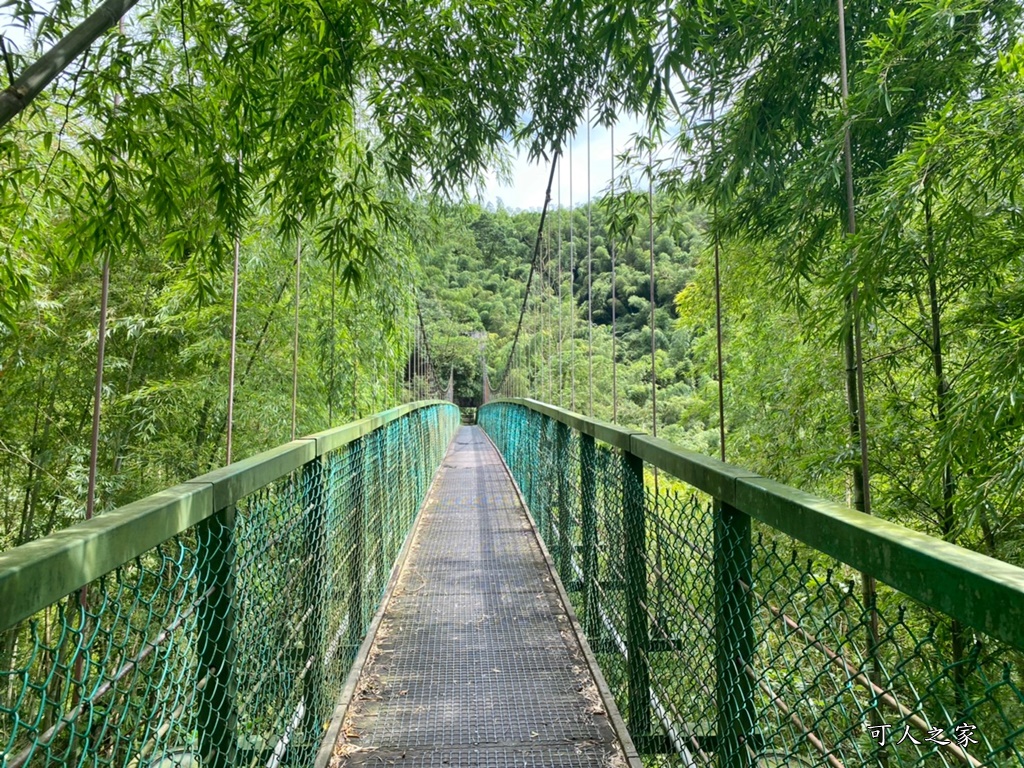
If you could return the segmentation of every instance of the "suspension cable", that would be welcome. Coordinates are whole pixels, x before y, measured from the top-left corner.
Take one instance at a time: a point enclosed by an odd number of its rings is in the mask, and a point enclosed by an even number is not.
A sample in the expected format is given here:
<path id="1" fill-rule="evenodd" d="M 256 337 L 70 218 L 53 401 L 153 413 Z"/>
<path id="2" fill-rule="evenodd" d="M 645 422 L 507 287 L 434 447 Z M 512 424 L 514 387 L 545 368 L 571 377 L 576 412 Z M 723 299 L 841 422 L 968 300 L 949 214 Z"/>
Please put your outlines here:
<path id="1" fill-rule="evenodd" d="M 232 464 L 234 402 L 237 348 L 237 325 L 239 284 L 240 232 L 236 231 L 234 235 L 233 250 L 233 269 L 230 344 L 228 401 L 227 406 L 226 441 L 226 464 Z M 237 165 L 238 173 L 241 173 L 242 156 L 240 151 L 237 158 Z"/>
<path id="2" fill-rule="evenodd" d="M 425 398 L 425 372 L 422 330 L 421 325 L 418 319 L 415 328 L 417 351 L 416 363 L 417 371 L 417 400 L 421 400 Z"/>
<path id="3" fill-rule="evenodd" d="M 351 314 L 345 324 L 348 331 L 348 339 L 352 346 L 352 354 L 351 359 L 355 360 L 355 365 L 352 366 L 352 408 L 350 416 L 353 421 L 359 418 L 359 368 L 358 363 L 359 355 L 358 353 L 359 349 L 358 340 L 352 327 Z"/>
<path id="4" fill-rule="evenodd" d="M 726 461 L 726 433 L 724 411 L 724 373 L 723 350 L 721 277 L 720 272 L 720 233 L 718 229 L 718 198 L 716 194 L 713 202 L 712 221 L 714 261 L 714 281 L 716 325 L 717 378 L 719 421 L 720 457 L 723 462 Z M 715 101 L 715 94 L 712 92 L 711 105 L 711 129 L 712 153 L 714 153 L 714 144 L 716 136 Z"/>
<path id="5" fill-rule="evenodd" d="M 551 285 L 552 276 L 551 269 L 552 243 L 553 234 L 549 228 L 546 237 L 545 280 L 542 284 L 543 288 L 542 294 L 543 302 L 542 307 L 546 307 L 546 318 L 545 322 L 546 332 L 544 337 L 546 354 L 545 361 L 546 376 L 548 387 L 548 397 L 547 402 L 554 403 L 554 381 L 555 377 L 554 352 L 555 345 L 553 307 L 554 292 Z"/>
<path id="6" fill-rule="evenodd" d="M 547 265 L 550 253 L 549 230 L 544 232 L 544 240 L 540 265 L 540 280 L 538 286 L 537 308 L 538 312 L 538 323 L 540 330 L 540 342 L 536 349 L 539 354 L 538 364 L 539 384 L 538 394 L 542 394 L 545 401 L 550 403 L 548 381 L 548 369 L 546 357 L 547 333 L 547 325 L 545 311 L 547 272 Z"/>
<path id="7" fill-rule="evenodd" d="M 443 390 L 440 381 L 437 377 L 436 368 L 433 361 L 433 355 L 431 351 L 429 341 L 423 316 L 418 291 L 415 296 L 416 300 L 416 309 L 423 340 L 423 344 L 426 357 L 426 365 L 430 375 L 430 380 L 433 385 L 433 390 L 432 394 L 440 395 Z"/>
<path id="8" fill-rule="evenodd" d="M 588 415 L 593 418 L 593 315 L 592 292 L 592 269 L 593 265 L 592 244 L 591 178 L 591 109 L 588 105 L 587 122 L 587 249 L 588 265 L 587 288 L 588 324 Z"/>
<path id="9" fill-rule="evenodd" d="M 420 363 L 421 385 L 421 394 L 420 399 L 427 399 L 431 391 L 431 386 L 429 370 L 429 361 L 426 351 L 426 342 L 425 333 L 421 318 L 418 327 L 420 342 Z"/>
<path id="10" fill-rule="evenodd" d="M 294 324 L 292 366 L 293 379 L 292 384 L 291 409 L 291 441 L 296 440 L 297 416 L 298 376 L 300 293 L 301 259 L 302 247 L 301 232 L 297 237 L 296 247 L 295 268 Z"/>
<path id="11" fill-rule="evenodd" d="M 416 384 L 416 399 L 423 400 L 423 337 L 420 333 L 420 323 L 418 318 L 413 329 L 416 341 L 416 374 L 414 380 Z"/>
<path id="12" fill-rule="evenodd" d="M 543 281 L 544 241 L 542 236 L 538 267 L 538 279 L 534 285 L 533 292 L 533 335 L 531 343 L 527 345 L 528 355 L 528 363 L 531 373 L 529 380 L 529 384 L 526 394 L 543 400 L 543 391 L 542 372 L 537 352 L 537 343 L 544 343 L 541 335 L 543 319 L 539 308 L 540 292 Z"/>
<path id="13" fill-rule="evenodd" d="M 611 345 L 612 367 L 612 423 L 617 424 L 617 357 L 616 334 L 616 306 L 617 302 L 616 289 L 616 265 L 614 239 L 611 217 L 609 216 L 606 226 L 611 262 Z M 611 211 L 615 201 L 615 154 L 614 121 L 610 126 L 611 171 L 609 211 Z"/>
<path id="14" fill-rule="evenodd" d="M 562 239 L 561 162 L 558 166 L 557 238 L 558 278 L 557 307 L 558 329 L 557 351 L 558 363 L 558 406 L 563 406 L 562 389 L 563 374 L 562 345 L 563 338 L 562 309 L 563 298 L 562 293 L 563 286 L 562 261 Z"/>
<path id="15" fill-rule="evenodd" d="M 416 400 L 415 384 L 415 336 L 413 330 L 412 322 L 410 318 L 405 318 L 405 324 L 409 327 L 403 328 L 403 346 L 405 349 L 405 365 L 403 375 L 403 386 L 408 402 L 412 402 Z"/>
<path id="16" fill-rule="evenodd" d="M 539 332 L 539 343 L 533 345 L 535 356 L 539 351 L 539 358 L 537 358 L 537 382 L 535 392 L 539 399 L 550 402 L 549 393 L 545 388 L 547 368 L 546 361 L 546 336 L 544 307 L 545 303 L 546 263 L 549 256 L 549 231 L 545 231 L 543 235 L 543 242 L 541 251 L 539 279 L 538 284 L 538 292 L 535 303 L 537 315 L 537 325 Z"/>
<path id="17" fill-rule="evenodd" d="M 538 387 L 539 374 L 536 350 L 540 328 L 540 319 L 537 307 L 538 299 L 539 285 L 543 278 L 542 268 L 543 262 L 543 234 L 541 244 L 541 249 L 538 255 L 538 272 L 537 279 L 532 288 L 532 309 L 528 309 L 528 313 L 532 314 L 532 326 L 533 332 L 525 348 L 529 373 L 527 384 L 526 396 L 533 396 L 543 400 L 542 388 Z"/>
<path id="18" fill-rule="evenodd" d="M 334 427 L 333 416 L 334 399 L 336 383 L 336 371 L 335 360 L 337 343 L 336 338 L 336 265 L 332 260 L 331 267 L 330 316 L 330 338 L 331 342 L 330 359 L 330 381 L 328 395 L 328 427 Z"/>
<path id="19" fill-rule="evenodd" d="M 545 312 L 546 299 L 547 265 L 550 255 L 550 230 L 545 230 L 540 267 L 540 279 L 538 285 L 537 307 L 538 315 L 538 325 L 540 329 L 540 338 L 535 350 L 539 353 L 538 364 L 539 387 L 537 391 L 546 402 L 550 402 L 550 392 L 546 351 L 547 343 L 547 320 Z"/>
<path id="20" fill-rule="evenodd" d="M 649 287 L 650 309 L 651 343 L 651 385 L 652 407 L 652 436 L 657 436 L 657 388 L 656 355 L 655 278 L 654 197 L 653 129 L 653 123 L 650 130 L 648 153 L 648 201 L 649 235 Z"/>
<path id="21" fill-rule="evenodd" d="M 573 186 L 573 153 L 570 143 L 569 160 L 569 231 L 570 313 L 569 317 L 571 346 L 570 353 L 570 372 L 571 384 L 570 409 L 575 413 L 576 405 L 576 339 L 575 335 L 576 323 L 575 276 L 575 268 L 574 215 Z"/>
<path id="22" fill-rule="evenodd" d="M 524 316 L 530 295 L 530 291 L 539 255 L 542 234 L 544 230 L 547 212 L 551 197 L 551 189 L 554 179 L 556 168 L 556 163 L 561 151 L 560 147 L 555 151 L 547 185 L 545 197 L 534 245 L 527 281 L 526 289 L 521 307 L 518 321 L 512 344 L 503 373 L 494 389 L 500 390 L 507 377 L 516 352 L 523 325 Z"/>
<path id="23" fill-rule="evenodd" d="M 426 341 L 425 330 L 423 326 L 422 319 L 419 319 L 418 330 L 420 342 L 420 378 L 421 384 L 420 399 L 427 399 L 431 393 L 430 369 L 426 349 Z"/>
<path id="24" fill-rule="evenodd" d="M 656 334 L 655 251 L 654 226 L 654 163 L 653 158 L 654 136 L 653 120 L 649 127 L 648 144 L 648 220 L 650 325 L 651 341 L 650 351 L 651 367 L 651 402 L 652 436 L 657 437 L 658 420 L 657 399 Z M 655 555 L 658 572 L 655 594 L 655 614 L 660 617 L 664 615 L 663 600 L 665 585 L 664 547 L 661 536 L 655 535 Z M 653 502 L 655 515 L 657 515 L 660 502 L 659 472 L 657 466 L 653 470 Z"/>
<path id="25" fill-rule="evenodd" d="M 226 447 L 226 464 L 232 463 L 234 401 L 237 346 L 237 322 L 239 275 L 239 259 L 240 237 L 236 234 L 234 241 L 233 271 L 231 317 L 229 371 L 229 384 L 227 410 Z"/>

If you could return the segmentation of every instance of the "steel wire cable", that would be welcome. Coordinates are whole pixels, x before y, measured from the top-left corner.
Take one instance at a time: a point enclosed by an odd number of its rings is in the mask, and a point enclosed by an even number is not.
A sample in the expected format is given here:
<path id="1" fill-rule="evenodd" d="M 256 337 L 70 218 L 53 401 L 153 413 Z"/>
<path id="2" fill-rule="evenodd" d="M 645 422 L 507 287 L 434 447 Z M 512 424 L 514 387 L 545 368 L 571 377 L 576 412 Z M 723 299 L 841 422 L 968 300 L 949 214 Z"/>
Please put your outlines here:
<path id="1" fill-rule="evenodd" d="M 562 210 L 561 191 L 562 187 L 561 178 L 561 163 L 559 163 L 558 174 L 558 200 L 557 204 L 558 210 L 557 233 L 558 277 L 558 344 L 557 348 L 558 366 L 558 406 L 563 406 L 563 325 L 562 320 L 563 306 L 562 239 Z"/>
<path id="2" fill-rule="evenodd" d="M 610 215 L 605 224 L 608 240 L 611 264 L 611 348 L 612 370 L 612 423 L 616 425 L 618 413 L 616 321 L 616 306 L 617 302 L 616 285 L 616 267 L 615 236 L 612 219 Z M 611 164 L 609 214 L 611 213 L 615 204 L 615 175 L 616 171 L 615 154 L 614 121 L 610 126 L 610 142 Z"/>
<path id="3" fill-rule="evenodd" d="M 587 117 L 587 300 L 588 322 L 588 415 L 593 417 L 594 413 L 593 400 L 593 316 L 592 285 L 593 267 L 592 234 L 591 187 L 591 109 L 588 104 Z"/>
<path id="4" fill-rule="evenodd" d="M 657 436 L 657 381 L 656 362 L 655 269 L 654 209 L 653 124 L 650 130 L 648 153 L 648 213 L 649 235 L 649 287 L 651 344 L 650 349 L 651 360 L 652 436 Z"/>
<path id="5" fill-rule="evenodd" d="M 332 260 L 330 273 L 331 277 L 330 296 L 330 342 L 328 406 L 328 427 L 334 427 L 334 403 L 336 383 L 336 348 L 337 344 L 336 331 L 336 266 Z M 396 379 L 397 377 L 397 364 L 396 366 Z"/>
<path id="6" fill-rule="evenodd" d="M 433 362 L 434 358 L 426 331 L 426 326 L 423 317 L 421 305 L 418 292 L 415 292 L 415 299 L 416 309 L 423 340 L 423 345 L 426 357 L 426 362 L 434 389 L 434 393 L 438 396 L 447 389 L 442 387 L 436 373 L 436 367 Z"/>
<path id="7" fill-rule="evenodd" d="M 291 440 L 295 440 L 297 424 L 298 370 L 300 319 L 300 283 L 302 246 L 301 233 L 296 238 L 294 315 L 294 328 L 292 358 L 292 382 L 291 405 Z"/>
<path id="8" fill-rule="evenodd" d="M 719 425 L 720 457 L 722 461 L 726 461 L 726 432 L 724 408 L 724 376 L 721 279 L 720 260 L 721 241 L 718 226 L 718 196 L 716 195 L 713 202 L 712 215 L 713 246 L 716 337 L 717 392 L 718 396 Z M 715 95 L 712 91 L 711 102 L 711 131 L 712 153 L 714 153 L 714 143 L 716 139 Z"/>
<path id="9" fill-rule="evenodd" d="M 232 461 L 234 415 L 234 404 L 236 380 L 238 300 L 239 292 L 240 232 L 235 231 L 233 242 L 233 266 L 230 337 L 228 400 L 227 405 L 226 430 L 225 463 L 230 465 Z M 241 175 L 242 156 L 239 152 L 236 165 L 237 171 Z"/>
<path id="10" fill-rule="evenodd" d="M 569 318 L 570 326 L 570 377 L 571 381 L 570 394 L 570 410 L 575 411 L 576 405 L 576 318 L 577 312 L 575 290 L 575 265 L 574 216 L 573 179 L 573 153 L 570 146 L 569 159 L 569 256 L 570 264 L 569 268 L 570 278 L 570 305 L 571 309 Z"/>
<path id="11" fill-rule="evenodd" d="M 536 396 L 549 402 L 548 394 L 546 390 L 548 369 L 546 357 L 546 319 L 544 310 L 546 294 L 546 263 L 549 257 L 549 233 L 545 230 L 540 259 L 540 267 L 535 304 L 539 337 L 539 343 L 534 344 L 534 357 L 537 361 L 537 371 Z"/>
<path id="12" fill-rule="evenodd" d="M 545 197 L 534 245 L 534 249 L 530 264 L 525 291 L 510 351 L 502 374 L 498 379 L 495 389 L 500 391 L 510 371 L 510 364 L 514 359 L 523 325 L 524 315 L 526 311 L 540 250 L 541 241 L 551 196 L 551 188 L 555 174 L 557 160 L 561 152 L 561 143 L 554 154 L 546 189 Z"/>

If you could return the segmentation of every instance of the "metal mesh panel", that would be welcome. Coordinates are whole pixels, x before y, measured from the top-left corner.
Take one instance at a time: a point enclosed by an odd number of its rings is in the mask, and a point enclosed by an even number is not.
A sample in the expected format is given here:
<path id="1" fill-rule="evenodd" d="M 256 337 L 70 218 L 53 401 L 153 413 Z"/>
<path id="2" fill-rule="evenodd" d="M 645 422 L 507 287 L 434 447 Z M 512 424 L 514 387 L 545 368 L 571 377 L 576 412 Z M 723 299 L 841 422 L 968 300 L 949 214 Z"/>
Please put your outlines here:
<path id="1" fill-rule="evenodd" d="M 415 410 L 275 480 L 182 533 L 137 556 L 119 568 L 0 634 L 0 763 L 4 766 L 164 766 L 311 765 L 344 679 L 386 585 L 396 557 L 460 418 L 455 407 L 435 405 Z"/>
<path id="2" fill-rule="evenodd" d="M 1024 766 L 1024 654 L 976 628 L 960 627 L 950 618 L 879 582 L 874 598 L 865 599 L 861 574 L 843 563 L 708 497 L 624 451 L 601 444 L 534 410 L 512 403 L 493 403 L 480 411 L 480 423 L 498 446 L 527 499 L 633 736 L 648 764 L 744 766 Z M 954 652 L 954 636 L 969 640 Z"/>

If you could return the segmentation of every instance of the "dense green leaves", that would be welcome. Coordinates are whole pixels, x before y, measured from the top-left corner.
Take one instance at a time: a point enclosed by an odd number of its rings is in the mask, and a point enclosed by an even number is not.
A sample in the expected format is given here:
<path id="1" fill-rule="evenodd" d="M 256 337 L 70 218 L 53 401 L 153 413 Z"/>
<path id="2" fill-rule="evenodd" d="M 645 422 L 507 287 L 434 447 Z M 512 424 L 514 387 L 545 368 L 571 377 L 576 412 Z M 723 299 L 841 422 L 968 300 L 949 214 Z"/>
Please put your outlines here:
<path id="1" fill-rule="evenodd" d="M 993 553 L 1017 557 L 1015 528 L 1024 480 L 1019 354 L 1023 69 L 1020 5 L 1004 0 L 916 0 L 896 6 L 858 3 L 847 9 L 851 97 L 846 111 L 839 99 L 838 12 L 834 2 L 554 3 L 469 0 L 412 4 L 333 0 L 262 0 L 237 4 L 184 0 L 140 5 L 121 33 L 108 34 L 0 138 L 0 310 L 5 398 L 15 414 L 6 429 L 9 516 L 39 482 L 32 456 L 64 433 L 67 474 L 74 476 L 88 374 L 96 270 L 106 258 L 113 264 L 111 426 L 118 445 L 157 445 L 175 478 L 215 456 L 221 420 L 228 267 L 235 237 L 243 243 L 243 364 L 263 392 L 279 392 L 272 370 L 287 368 L 285 316 L 294 239 L 302 232 L 308 263 L 304 369 L 318 388 L 310 424 L 323 423 L 322 409 L 350 411 L 405 368 L 416 282 L 438 381 L 454 369 L 457 394 L 469 403 L 479 397 L 484 364 L 496 379 L 508 359 L 534 243 L 538 215 L 451 205 L 516 142 L 534 159 L 553 157 L 591 111 L 597 124 L 630 110 L 646 114 L 653 138 L 678 133 L 675 162 L 656 162 L 655 347 L 661 433 L 707 452 L 718 448 L 710 241 L 722 242 L 725 286 L 726 405 L 731 457 L 769 474 L 841 497 L 855 452 L 848 446 L 841 347 L 855 293 L 864 325 L 870 451 L 879 512 Z M 592 301 L 596 411 L 611 413 L 611 255 L 614 247 L 618 416 L 624 423 L 649 424 L 651 371 L 644 137 L 621 157 L 619 192 L 594 206 Z M 589 399 L 585 217 L 580 209 L 550 219 L 510 385 L 568 403 Z M 42 49 L 81 17 L 71 2 L 45 10 L 20 2 L 11 9 Z M 851 133 L 858 236 L 846 240 L 842 150 L 846 127 Z M 271 396 L 264 407 L 252 405 L 256 425 L 279 422 Z M 61 339 L 74 339 L 70 365 L 57 369 Z M 149 367 L 129 363 L 135 345 Z M 206 447 L 185 452 L 177 439 Z"/>

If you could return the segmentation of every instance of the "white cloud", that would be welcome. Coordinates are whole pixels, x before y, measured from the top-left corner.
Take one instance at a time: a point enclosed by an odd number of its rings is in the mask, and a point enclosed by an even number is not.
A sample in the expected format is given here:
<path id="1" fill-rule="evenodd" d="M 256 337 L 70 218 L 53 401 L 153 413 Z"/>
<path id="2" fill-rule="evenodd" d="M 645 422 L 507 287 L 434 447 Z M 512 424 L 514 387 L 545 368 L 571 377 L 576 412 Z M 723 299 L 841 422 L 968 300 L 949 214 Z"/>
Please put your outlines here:
<path id="1" fill-rule="evenodd" d="M 608 187 L 611 176 L 612 154 L 620 154 L 630 145 L 631 137 L 639 131 L 642 124 L 639 118 L 631 117 L 616 124 L 614 132 L 614 151 L 611 142 L 611 130 L 602 126 L 591 127 L 588 143 L 586 125 L 582 127 L 573 138 L 552 186 L 552 208 L 557 207 L 561 198 L 562 208 L 568 208 L 571 201 L 577 205 L 587 202 L 588 197 L 597 197 Z M 525 151 L 515 154 L 511 163 L 512 182 L 506 184 L 499 181 L 496 173 L 488 171 L 482 197 L 485 203 L 497 204 L 499 199 L 509 209 L 540 210 L 544 202 L 544 195 L 550 168 L 549 164 L 528 163 Z"/>

